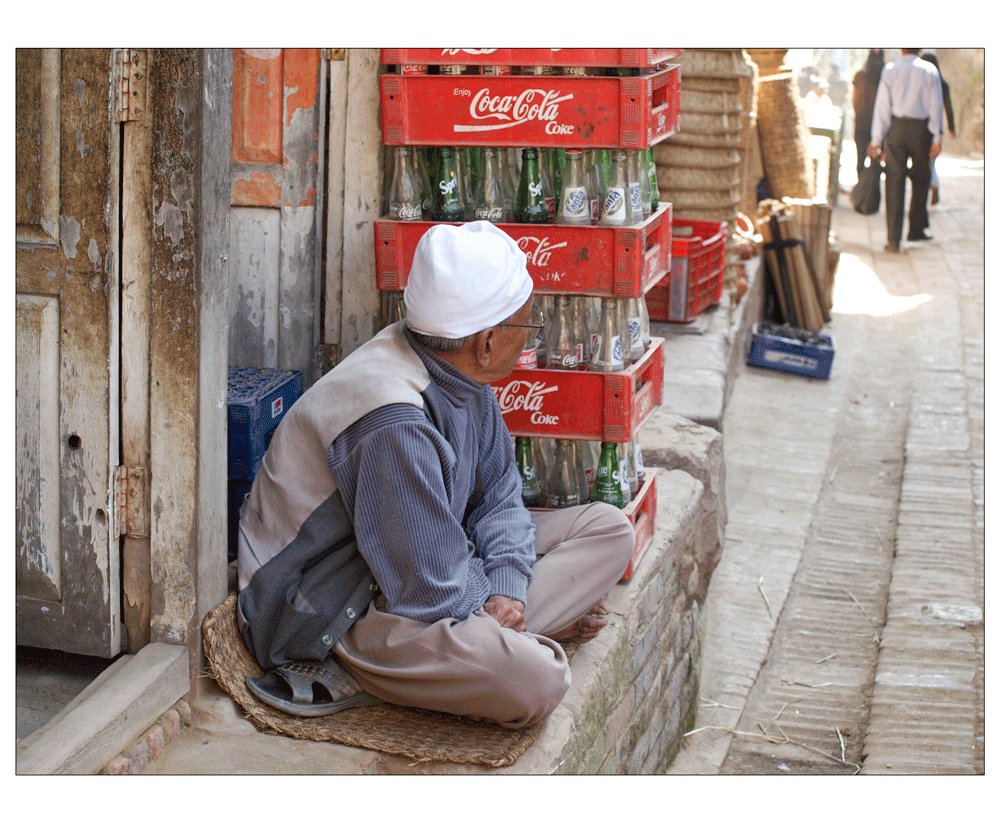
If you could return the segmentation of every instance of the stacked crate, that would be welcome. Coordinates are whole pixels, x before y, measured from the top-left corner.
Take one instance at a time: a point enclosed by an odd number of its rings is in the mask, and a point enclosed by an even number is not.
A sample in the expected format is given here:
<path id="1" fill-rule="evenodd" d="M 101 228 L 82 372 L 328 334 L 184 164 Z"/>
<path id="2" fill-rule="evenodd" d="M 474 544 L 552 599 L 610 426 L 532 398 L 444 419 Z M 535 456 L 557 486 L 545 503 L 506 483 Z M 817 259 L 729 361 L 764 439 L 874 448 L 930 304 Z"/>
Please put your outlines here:
<path id="1" fill-rule="evenodd" d="M 680 53 L 677 49 L 569 49 L 388 49 L 382 52 L 382 63 L 399 67 L 398 72 L 381 76 L 382 137 L 384 145 L 645 149 L 675 132 L 679 114 L 680 70 L 666 61 Z M 509 377 L 493 384 L 509 432 L 515 436 L 628 443 L 661 402 L 663 378 L 662 339 L 654 338 L 641 359 L 620 373 L 516 368 Z M 623 227 L 497 223 L 526 253 L 536 295 L 566 294 L 621 298 L 642 297 L 670 272 L 672 205 L 661 201 L 659 208 L 640 224 Z M 384 292 L 403 290 L 419 238 L 436 223 L 428 221 L 396 221 L 385 218 L 375 222 L 377 287 Z M 655 470 L 646 470 L 644 483 L 624 510 L 636 529 L 636 550 L 624 579 L 628 578 L 652 539 L 655 522 Z M 479 74 L 478 66 L 586 67 L 588 75 Z M 460 64 L 470 67 L 467 74 L 438 74 L 435 65 Z M 430 67 L 426 74 L 406 74 L 402 65 Z M 639 69 L 633 76 L 615 76 L 621 68 Z"/>
<path id="2" fill-rule="evenodd" d="M 236 539 L 240 507 L 251 486 L 275 430 L 291 406 L 302 394 L 302 375 L 301 371 L 248 367 L 230 368 L 228 375 L 228 550 L 230 561 L 236 556 Z"/>

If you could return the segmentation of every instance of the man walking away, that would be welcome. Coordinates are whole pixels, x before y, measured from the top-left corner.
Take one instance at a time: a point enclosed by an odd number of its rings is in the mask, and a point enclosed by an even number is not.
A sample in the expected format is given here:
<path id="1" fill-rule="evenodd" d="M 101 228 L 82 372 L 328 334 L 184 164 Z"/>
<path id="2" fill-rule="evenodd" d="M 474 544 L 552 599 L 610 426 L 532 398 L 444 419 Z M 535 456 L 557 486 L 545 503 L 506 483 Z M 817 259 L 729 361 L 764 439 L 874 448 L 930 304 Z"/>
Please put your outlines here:
<path id="1" fill-rule="evenodd" d="M 902 49 L 902 58 L 886 66 L 882 73 L 876 98 L 868 156 L 874 159 L 884 153 L 886 170 L 886 196 L 887 252 L 899 252 L 901 242 L 906 178 L 909 173 L 912 185 L 908 223 L 907 241 L 931 240 L 927 207 L 931 160 L 939 154 L 944 133 L 942 93 L 939 72 L 929 63 L 919 59 L 919 49 Z"/>

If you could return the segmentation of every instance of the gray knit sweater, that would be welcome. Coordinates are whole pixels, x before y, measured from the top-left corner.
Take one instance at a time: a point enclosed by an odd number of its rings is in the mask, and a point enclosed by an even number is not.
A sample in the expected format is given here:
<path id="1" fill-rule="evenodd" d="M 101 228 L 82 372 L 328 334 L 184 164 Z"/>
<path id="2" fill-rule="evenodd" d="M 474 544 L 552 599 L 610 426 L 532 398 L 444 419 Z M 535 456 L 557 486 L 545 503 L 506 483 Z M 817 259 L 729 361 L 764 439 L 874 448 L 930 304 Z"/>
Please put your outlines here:
<path id="1" fill-rule="evenodd" d="M 469 379 L 405 333 L 408 341 L 426 367 L 432 381 L 424 393 L 424 409 L 408 404 L 386 405 L 367 414 L 338 436 L 328 450 L 327 459 L 347 512 L 351 512 L 358 547 L 386 598 L 387 612 L 427 622 L 447 617 L 463 619 L 482 606 L 489 597 L 498 593 L 524 602 L 534 560 L 534 527 L 521 499 L 521 481 L 515 465 L 510 438 L 492 390 Z"/>

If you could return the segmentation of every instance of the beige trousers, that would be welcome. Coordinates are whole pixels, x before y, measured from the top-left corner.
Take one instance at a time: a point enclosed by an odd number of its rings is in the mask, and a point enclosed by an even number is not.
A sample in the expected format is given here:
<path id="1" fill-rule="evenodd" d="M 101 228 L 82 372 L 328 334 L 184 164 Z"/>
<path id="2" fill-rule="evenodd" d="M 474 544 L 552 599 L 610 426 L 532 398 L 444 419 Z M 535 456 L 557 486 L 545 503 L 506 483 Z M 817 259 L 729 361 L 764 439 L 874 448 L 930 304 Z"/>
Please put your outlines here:
<path id="1" fill-rule="evenodd" d="M 570 685 L 570 667 L 561 645 L 547 637 L 575 623 L 621 579 L 633 552 L 635 530 L 619 509 L 601 502 L 567 509 L 531 513 L 536 527 L 536 557 L 525 610 L 526 632 L 504 628 L 481 608 L 464 620 L 445 618 L 430 624 L 382 612 L 371 606 L 334 647 L 339 661 L 367 692 L 392 703 L 495 720 L 513 728 L 542 720 L 559 704 Z"/>

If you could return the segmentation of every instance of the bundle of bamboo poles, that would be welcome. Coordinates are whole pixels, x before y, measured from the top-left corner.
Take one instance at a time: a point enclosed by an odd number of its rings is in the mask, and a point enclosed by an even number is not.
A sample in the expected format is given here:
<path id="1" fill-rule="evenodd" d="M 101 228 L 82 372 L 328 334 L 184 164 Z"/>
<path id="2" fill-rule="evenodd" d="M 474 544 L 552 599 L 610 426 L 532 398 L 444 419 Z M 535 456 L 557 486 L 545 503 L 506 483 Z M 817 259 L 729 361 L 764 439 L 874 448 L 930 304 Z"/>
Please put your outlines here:
<path id="1" fill-rule="evenodd" d="M 832 208 L 824 201 L 785 198 L 783 201 L 797 220 L 820 291 L 821 302 L 827 314 L 832 309 L 834 280 L 836 267 L 830 253 L 831 239 L 831 226 Z"/>
<path id="2" fill-rule="evenodd" d="M 817 332 L 830 320 L 830 309 L 822 286 L 817 277 L 811 253 L 807 247 L 794 212 L 789 203 L 773 200 L 766 200 L 759 203 L 756 222 L 763 240 L 768 271 L 783 321 L 797 328 Z"/>

